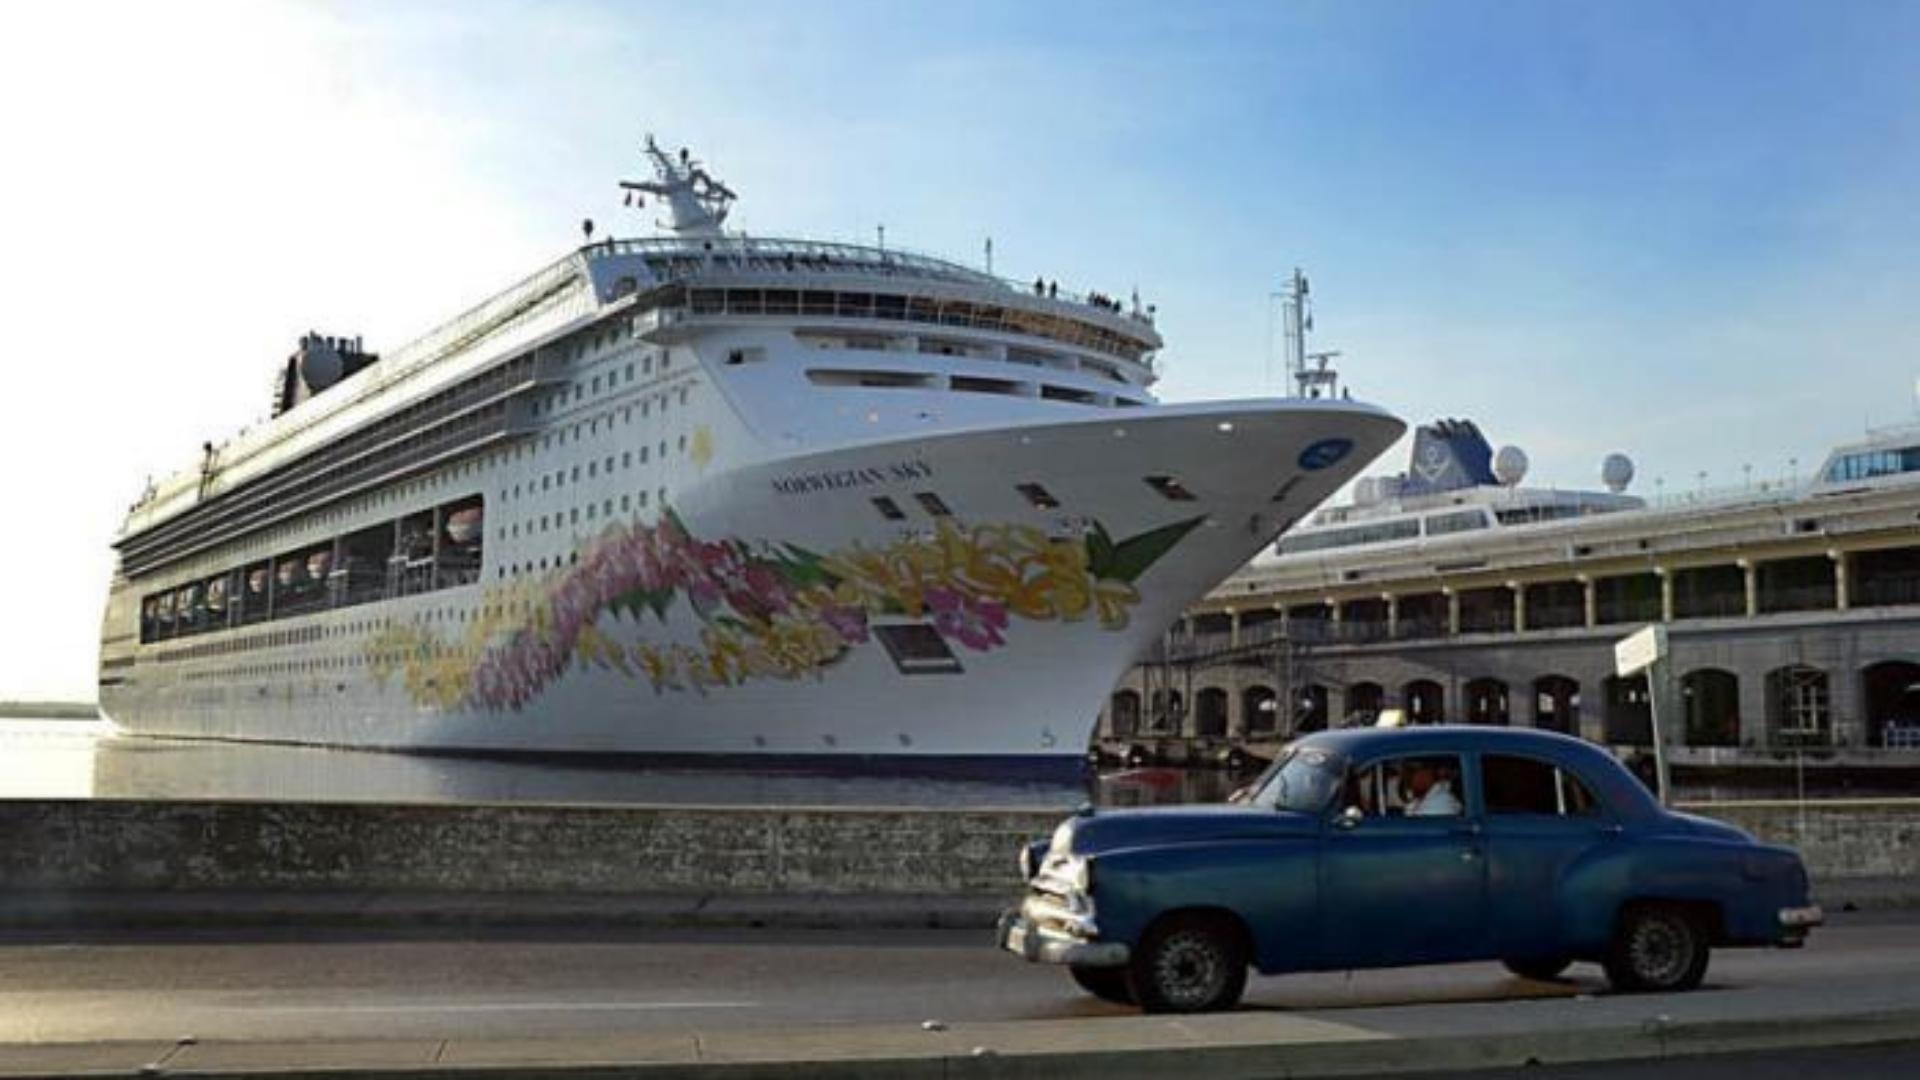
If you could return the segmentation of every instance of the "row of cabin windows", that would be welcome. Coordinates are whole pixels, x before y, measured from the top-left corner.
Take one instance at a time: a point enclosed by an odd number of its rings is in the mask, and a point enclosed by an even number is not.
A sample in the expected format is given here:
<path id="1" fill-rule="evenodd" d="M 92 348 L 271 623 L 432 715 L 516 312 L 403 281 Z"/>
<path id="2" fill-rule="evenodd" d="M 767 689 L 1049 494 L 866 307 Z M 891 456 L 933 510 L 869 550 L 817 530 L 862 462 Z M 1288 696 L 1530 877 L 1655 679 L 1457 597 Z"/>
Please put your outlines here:
<path id="1" fill-rule="evenodd" d="M 142 598 L 140 625 L 143 644 L 472 584 L 480 579 L 484 533 L 484 498 L 475 494 L 332 538 L 309 543 L 264 560 L 239 566 Z"/>
<path id="2" fill-rule="evenodd" d="M 231 569 L 168 592 L 150 595 L 143 603 L 142 642 L 162 640 L 227 628 L 232 617 L 224 611 L 228 595 L 239 598 L 242 624 L 312 612 L 324 608 L 311 600 L 289 600 L 271 614 L 245 613 L 245 595 L 238 585 L 225 584 Z M 458 479 L 530 452 L 524 446 L 459 465 L 438 481 L 418 481 L 384 494 L 367 506 L 375 506 L 431 489 L 432 484 Z M 576 440 L 598 433 L 602 423 L 611 431 L 615 421 L 612 411 L 602 416 L 574 424 L 570 432 Z M 350 510 L 330 511 L 315 519 L 314 524 L 336 523 L 358 516 L 365 508 L 356 506 Z M 564 429 L 543 438 L 542 449 L 566 445 L 569 431 Z M 298 552 L 310 557 L 330 548 L 331 540 L 303 544 Z M 543 479 L 543 489 L 549 480 L 563 487 L 569 474 L 577 481 L 580 470 L 577 465 L 570 473 L 559 472 Z M 435 588 L 467 583 L 451 573 L 437 576 Z M 349 603 L 360 603 L 385 597 L 369 597 L 365 588 L 351 591 Z M 659 459 L 664 460 L 670 444 L 664 439 L 658 445 Z M 621 467 L 632 467 L 633 451 L 624 452 Z M 268 542 L 297 530 L 283 529 L 268 535 Z M 689 443 L 683 433 L 675 445 L 684 454 Z M 641 447 L 638 454 L 641 464 L 649 460 L 650 448 Z M 406 594 L 424 590 L 411 583 L 402 583 Z M 632 422 L 631 407 L 622 410 L 622 423 Z M 599 460 L 587 465 L 589 476 L 599 472 Z M 664 413 L 670 395 L 660 394 L 659 405 Z M 688 400 L 688 387 L 677 391 L 682 404 Z M 285 561 L 287 554 L 266 561 L 269 565 Z M 614 457 L 604 459 L 608 472 L 614 468 Z M 644 492 L 639 494 L 640 506 L 647 505 L 648 495 Z M 210 595 L 222 610 L 209 606 Z M 470 577 L 477 578 L 478 560 Z M 184 620 L 176 617 L 183 610 L 188 614 Z M 643 403 L 643 417 L 651 408 Z M 249 554 L 262 549 L 256 543 Z M 665 490 L 661 488 L 660 499 L 664 504 Z M 296 531 L 308 532 L 310 524 Z"/>
<path id="3" fill-rule="evenodd" d="M 623 371 L 617 368 L 607 374 L 578 379 L 568 387 L 553 392 L 542 398 L 535 398 L 531 404 L 531 411 L 534 416 L 549 415 L 571 404 L 580 404 L 590 397 L 601 395 L 604 380 L 605 392 L 611 393 L 622 383 Z M 651 395 L 641 402 L 642 415 L 650 415 L 656 404 L 661 414 L 666 413 L 673 391 L 662 391 Z M 635 364 L 629 361 L 624 368 L 624 382 L 629 385 L 636 381 Z M 649 356 L 641 361 L 640 376 L 650 375 L 653 363 Z M 684 405 L 688 403 L 689 392 L 687 387 L 683 386 L 678 389 L 679 404 Z M 664 353 L 659 362 L 663 374 L 668 368 L 668 358 Z"/>
<path id="4" fill-rule="evenodd" d="M 344 523 L 378 507 L 399 500 L 409 500 L 439 485 L 490 469 L 501 460 L 511 460 L 512 451 L 502 451 L 468 461 L 433 479 L 409 482 L 345 508 L 327 511 L 298 525 L 283 526 L 251 537 L 236 553 L 242 558 L 260 557 L 298 534 L 310 534 L 315 527 Z M 483 376 L 441 393 L 385 420 L 420 423 L 421 419 L 465 402 L 476 393 L 492 393 L 496 387 L 533 374 L 533 357 L 529 354 L 499 367 Z M 578 333 L 562 347 L 562 357 L 571 362 L 636 335 L 636 321 L 620 320 Z M 640 375 L 650 375 L 655 367 L 652 355 L 641 358 Z M 606 387 L 611 391 L 623 374 L 619 370 L 606 374 Z M 663 352 L 658 357 L 658 368 L 663 374 L 670 369 L 670 356 Z M 637 378 L 633 363 L 626 364 L 623 377 L 629 384 Z M 688 389 L 679 389 L 680 405 L 688 402 Z M 658 396 L 662 413 L 667 407 L 667 394 Z M 643 404 L 643 416 L 651 412 L 652 400 Z M 611 413 L 603 421 L 611 426 Z M 573 435 L 581 435 L 577 423 Z M 564 446 L 565 432 L 558 437 Z"/>

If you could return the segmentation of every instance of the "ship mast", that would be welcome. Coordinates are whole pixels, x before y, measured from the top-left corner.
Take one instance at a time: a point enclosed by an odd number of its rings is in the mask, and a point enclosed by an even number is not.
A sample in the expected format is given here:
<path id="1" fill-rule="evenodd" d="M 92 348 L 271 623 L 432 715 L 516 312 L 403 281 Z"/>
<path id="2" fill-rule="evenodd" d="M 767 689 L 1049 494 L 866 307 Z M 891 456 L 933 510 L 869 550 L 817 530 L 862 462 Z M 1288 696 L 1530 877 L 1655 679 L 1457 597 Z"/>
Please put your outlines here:
<path id="1" fill-rule="evenodd" d="M 664 201 L 669 215 L 667 220 L 655 222 L 657 226 L 676 235 L 689 238 L 718 237 L 735 195 L 727 186 L 712 177 L 683 146 L 675 157 L 662 150 L 649 134 L 642 149 L 653 166 L 657 178 L 647 181 L 620 181 L 620 187 L 626 190 L 628 205 L 643 206 L 643 194 L 651 194 Z"/>
<path id="2" fill-rule="evenodd" d="M 1281 295 L 1284 324 L 1285 361 L 1289 375 L 1295 385 L 1295 396 L 1303 398 L 1335 397 L 1339 373 L 1328 366 L 1330 360 L 1341 355 L 1339 350 L 1307 352 L 1306 334 L 1313 328 L 1309 283 L 1302 269 L 1295 267 Z"/>

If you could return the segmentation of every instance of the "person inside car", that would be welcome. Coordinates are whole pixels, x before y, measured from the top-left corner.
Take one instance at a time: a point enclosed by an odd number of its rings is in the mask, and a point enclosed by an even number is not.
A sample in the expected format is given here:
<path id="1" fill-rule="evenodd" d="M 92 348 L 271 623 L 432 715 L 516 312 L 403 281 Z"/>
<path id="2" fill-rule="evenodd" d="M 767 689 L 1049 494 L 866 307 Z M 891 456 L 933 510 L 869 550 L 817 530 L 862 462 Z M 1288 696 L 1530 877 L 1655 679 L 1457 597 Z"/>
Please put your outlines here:
<path id="1" fill-rule="evenodd" d="M 1452 792 L 1450 780 L 1428 762 L 1419 762 L 1412 768 L 1408 783 L 1411 800 L 1406 812 L 1410 816 L 1454 816 L 1462 813 L 1463 807 L 1456 795 Z"/>

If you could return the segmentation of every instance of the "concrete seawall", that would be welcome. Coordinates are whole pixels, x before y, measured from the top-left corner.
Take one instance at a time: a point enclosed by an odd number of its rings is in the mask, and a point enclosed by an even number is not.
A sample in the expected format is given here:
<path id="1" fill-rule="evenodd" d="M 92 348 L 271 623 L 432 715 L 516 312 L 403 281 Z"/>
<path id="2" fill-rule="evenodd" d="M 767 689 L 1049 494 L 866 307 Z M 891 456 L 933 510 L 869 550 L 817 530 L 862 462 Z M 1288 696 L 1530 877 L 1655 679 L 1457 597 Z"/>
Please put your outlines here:
<path id="1" fill-rule="evenodd" d="M 1015 860 L 1019 844 L 1054 827 L 1060 812 L 594 806 L 551 806 L 47 800 L 0 802 L 0 887 L 12 890 L 357 890 L 536 893 L 1003 894 L 1018 881 Z"/>
<path id="2" fill-rule="evenodd" d="M 1049 831 L 1064 815 L 1054 811 L 461 805 L 45 800 L 0 802 L 0 887 L 10 891 L 157 890 L 236 891 L 335 890 L 484 893 L 1005 896 L 1018 885 L 1015 858 L 1020 843 Z M 1920 799 L 1808 803 L 1726 803 L 1691 808 L 1800 849 L 1817 884 L 1826 888 L 1850 880 L 1905 880 L 1920 893 Z"/>

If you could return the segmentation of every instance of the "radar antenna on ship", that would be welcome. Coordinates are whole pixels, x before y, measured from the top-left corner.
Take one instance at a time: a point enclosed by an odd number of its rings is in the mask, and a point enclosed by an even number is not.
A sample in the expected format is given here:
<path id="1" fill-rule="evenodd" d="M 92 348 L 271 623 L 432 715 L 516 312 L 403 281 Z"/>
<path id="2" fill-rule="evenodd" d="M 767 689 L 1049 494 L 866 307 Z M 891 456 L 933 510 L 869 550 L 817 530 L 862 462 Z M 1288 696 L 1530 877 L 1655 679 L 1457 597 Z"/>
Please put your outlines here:
<path id="1" fill-rule="evenodd" d="M 1281 301 L 1283 307 L 1287 370 L 1295 385 L 1295 396 L 1305 398 L 1335 397 L 1338 391 L 1338 372 L 1329 366 L 1329 361 L 1342 355 L 1339 350 L 1308 352 L 1306 337 L 1313 327 L 1309 282 L 1302 270 L 1296 267 L 1283 292 L 1275 294 Z"/>
<path id="2" fill-rule="evenodd" d="M 620 187 L 626 190 L 628 205 L 644 205 L 644 194 L 652 194 L 664 201 L 669 214 L 669 219 L 655 222 L 660 227 L 680 236 L 718 236 L 736 194 L 712 176 L 682 147 L 676 156 L 663 151 L 649 134 L 643 148 L 656 173 L 656 179 L 648 181 L 620 181 Z"/>

